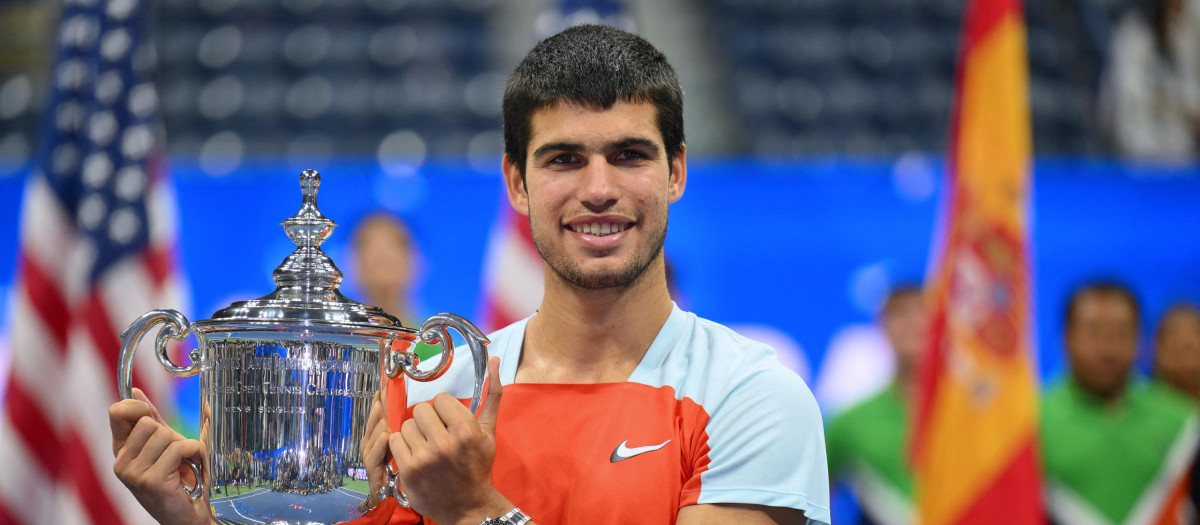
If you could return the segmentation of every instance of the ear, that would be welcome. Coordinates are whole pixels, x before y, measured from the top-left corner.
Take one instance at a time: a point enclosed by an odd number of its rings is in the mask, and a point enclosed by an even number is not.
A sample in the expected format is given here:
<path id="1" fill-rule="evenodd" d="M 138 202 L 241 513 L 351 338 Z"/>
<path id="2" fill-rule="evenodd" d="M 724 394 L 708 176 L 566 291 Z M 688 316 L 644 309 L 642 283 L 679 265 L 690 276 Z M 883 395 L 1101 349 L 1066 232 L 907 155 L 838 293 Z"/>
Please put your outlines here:
<path id="1" fill-rule="evenodd" d="M 678 153 L 671 162 L 668 187 L 668 202 L 673 203 L 679 199 L 683 194 L 686 186 L 687 176 L 686 149 L 686 144 L 682 144 Z"/>
<path id="2" fill-rule="evenodd" d="M 529 202 L 526 185 L 518 166 L 508 154 L 504 154 L 502 162 L 502 169 L 504 176 L 507 193 L 510 203 L 514 210 L 523 215 L 529 216 Z"/>

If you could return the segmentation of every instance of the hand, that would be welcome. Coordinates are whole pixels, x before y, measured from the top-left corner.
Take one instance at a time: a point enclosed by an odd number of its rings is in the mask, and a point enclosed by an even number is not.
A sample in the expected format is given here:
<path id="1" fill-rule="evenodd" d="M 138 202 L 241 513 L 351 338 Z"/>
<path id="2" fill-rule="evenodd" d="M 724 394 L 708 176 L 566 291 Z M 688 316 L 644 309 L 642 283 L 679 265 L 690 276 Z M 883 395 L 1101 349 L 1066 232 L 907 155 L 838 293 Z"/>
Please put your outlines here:
<path id="1" fill-rule="evenodd" d="M 386 481 L 385 474 L 386 465 L 389 460 L 388 450 L 389 438 L 392 434 L 386 416 L 386 410 L 381 399 L 381 393 L 376 392 L 370 411 L 365 431 L 361 444 L 362 451 L 369 484 L 369 491 L 368 498 L 365 504 L 366 509 L 373 508 L 379 503 L 378 492 Z"/>
<path id="2" fill-rule="evenodd" d="M 499 378 L 499 358 L 491 357 L 488 363 L 488 393 L 478 421 L 466 406 L 448 394 L 440 394 L 431 401 L 418 404 L 413 408 L 413 417 L 404 422 L 400 432 L 393 433 L 389 441 L 390 449 L 396 461 L 400 488 L 405 492 L 413 508 L 422 515 L 444 525 L 464 523 L 477 524 L 487 517 L 497 517 L 515 507 L 497 491 L 492 483 L 492 466 L 496 450 L 494 434 L 502 390 Z"/>
<path id="3" fill-rule="evenodd" d="M 182 524 L 213 524 L 207 496 L 192 501 L 182 487 L 185 483 L 192 488 L 197 483 L 190 468 L 182 462 L 185 458 L 203 466 L 206 453 L 203 445 L 198 441 L 185 439 L 167 425 L 155 407 L 141 391 L 135 388 L 133 392 L 134 399 L 121 401 L 110 406 L 109 412 L 115 460 L 113 468 L 115 474 L 150 514 L 161 523 Z"/>

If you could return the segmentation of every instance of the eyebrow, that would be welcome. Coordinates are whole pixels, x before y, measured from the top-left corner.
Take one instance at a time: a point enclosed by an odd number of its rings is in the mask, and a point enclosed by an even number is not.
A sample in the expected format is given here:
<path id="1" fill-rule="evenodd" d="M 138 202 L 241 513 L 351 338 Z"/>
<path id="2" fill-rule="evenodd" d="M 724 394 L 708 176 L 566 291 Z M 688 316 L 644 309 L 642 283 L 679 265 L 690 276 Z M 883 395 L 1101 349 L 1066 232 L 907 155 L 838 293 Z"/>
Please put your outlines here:
<path id="1" fill-rule="evenodd" d="M 541 146 L 534 151 L 532 155 L 533 158 L 538 158 L 552 151 L 569 152 L 579 152 L 584 150 L 582 144 L 566 142 L 557 142 L 555 143 L 549 143 Z"/>
<path id="2" fill-rule="evenodd" d="M 609 149 L 619 150 L 634 147 L 640 147 L 648 150 L 656 155 L 660 153 L 660 149 L 658 145 L 651 140 L 644 138 L 626 138 L 611 145 Z"/>
<path id="3" fill-rule="evenodd" d="M 605 149 L 610 150 L 618 150 L 633 147 L 638 147 L 646 149 L 655 154 L 659 154 L 661 149 L 656 143 L 649 139 L 634 137 L 630 137 L 606 145 Z M 555 142 L 542 145 L 535 150 L 532 155 L 533 158 L 538 158 L 550 152 L 580 152 L 586 150 L 582 144 L 570 142 Z"/>

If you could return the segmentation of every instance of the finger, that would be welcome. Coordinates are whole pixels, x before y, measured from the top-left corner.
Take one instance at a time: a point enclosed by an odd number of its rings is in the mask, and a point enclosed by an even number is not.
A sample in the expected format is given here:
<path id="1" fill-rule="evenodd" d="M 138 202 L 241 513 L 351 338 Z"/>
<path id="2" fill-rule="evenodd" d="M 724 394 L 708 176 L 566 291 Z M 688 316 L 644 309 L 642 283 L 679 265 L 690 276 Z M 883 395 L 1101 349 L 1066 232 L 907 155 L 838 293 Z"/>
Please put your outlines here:
<path id="1" fill-rule="evenodd" d="M 413 410 L 413 420 L 425 442 L 434 443 L 442 443 L 450 437 L 446 427 L 446 423 L 441 417 L 437 409 L 435 409 L 432 403 L 424 402 L 415 406 Z"/>
<path id="2" fill-rule="evenodd" d="M 207 443 L 210 432 L 212 416 L 211 408 L 208 402 L 204 401 L 202 404 L 200 430 L 199 435 L 201 443 Z"/>
<path id="3" fill-rule="evenodd" d="M 150 439 L 160 426 L 152 420 L 149 416 L 144 416 L 138 423 L 129 434 L 123 445 L 115 454 L 118 464 L 123 464 L 133 462 L 140 454 L 145 445 Z"/>
<path id="4" fill-rule="evenodd" d="M 171 443 L 178 440 L 171 429 L 159 425 L 155 431 L 140 450 L 137 456 L 131 463 L 132 467 L 138 471 L 149 470 L 159 461 L 163 453 Z"/>
<path id="5" fill-rule="evenodd" d="M 503 387 L 499 377 L 500 357 L 493 356 L 489 358 L 488 365 L 487 394 L 484 404 L 478 419 L 481 427 L 490 435 L 494 435 L 498 414 L 499 407 L 503 392 Z"/>
<path id="6" fill-rule="evenodd" d="M 413 453 L 408 441 L 410 437 L 405 434 L 404 429 L 411 427 L 415 427 L 415 424 L 405 424 L 400 432 L 393 433 L 388 440 L 388 448 L 396 462 L 398 473 L 405 471 L 404 466 L 410 464 L 412 460 Z"/>
<path id="7" fill-rule="evenodd" d="M 374 429 L 377 425 L 379 421 L 384 419 L 386 411 L 383 406 L 380 393 L 377 391 L 373 398 L 373 401 L 369 413 L 367 425 L 367 428 Z"/>
<path id="8" fill-rule="evenodd" d="M 152 413 L 149 408 L 144 402 L 136 400 L 124 400 L 109 406 L 110 429 L 112 434 L 114 457 L 119 452 L 133 429 L 143 417 L 152 417 Z"/>
<path id="9" fill-rule="evenodd" d="M 133 395 L 133 398 L 143 402 L 147 404 L 155 421 L 161 424 L 166 425 L 165 421 L 156 407 L 149 399 L 142 390 L 134 387 L 132 391 Z"/>
<path id="10" fill-rule="evenodd" d="M 182 440 L 174 440 L 167 444 L 147 472 L 151 479 L 164 479 L 173 473 L 186 471 L 190 473 L 191 469 L 182 463 L 185 458 L 196 462 L 202 459 L 205 453 L 204 445 L 196 440 L 180 439 Z M 196 481 L 191 474 L 181 475 L 181 480 L 190 487 L 195 487 Z"/>
<path id="11" fill-rule="evenodd" d="M 389 441 L 391 433 L 385 429 L 379 430 L 377 428 L 366 450 L 364 457 L 364 463 L 368 466 L 381 465 L 386 458 L 389 447 Z"/>
<path id="12" fill-rule="evenodd" d="M 471 428 L 477 428 L 478 425 L 474 416 L 462 402 L 449 394 L 441 393 L 434 397 L 432 404 L 435 410 L 448 429 L 454 428 L 460 425 L 465 425 Z"/>

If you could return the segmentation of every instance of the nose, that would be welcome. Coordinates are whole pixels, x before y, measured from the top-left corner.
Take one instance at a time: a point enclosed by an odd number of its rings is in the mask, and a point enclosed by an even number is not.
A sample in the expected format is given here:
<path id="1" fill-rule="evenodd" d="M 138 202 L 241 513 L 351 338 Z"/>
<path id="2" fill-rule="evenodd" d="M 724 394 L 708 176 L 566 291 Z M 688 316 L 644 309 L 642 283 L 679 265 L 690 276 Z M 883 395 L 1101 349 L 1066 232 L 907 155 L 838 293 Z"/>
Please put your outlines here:
<path id="1" fill-rule="evenodd" d="M 596 212 L 609 208 L 615 204 L 619 196 L 619 189 L 616 179 L 619 175 L 616 169 L 603 158 L 591 160 L 582 171 L 579 192 L 579 200 L 591 211 Z"/>

